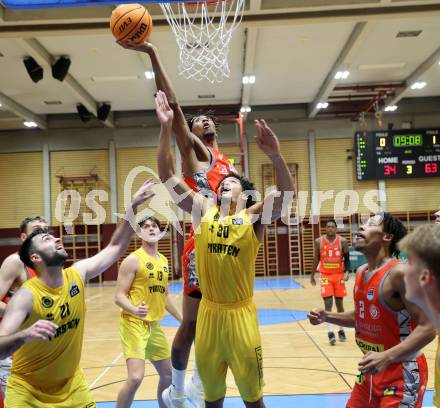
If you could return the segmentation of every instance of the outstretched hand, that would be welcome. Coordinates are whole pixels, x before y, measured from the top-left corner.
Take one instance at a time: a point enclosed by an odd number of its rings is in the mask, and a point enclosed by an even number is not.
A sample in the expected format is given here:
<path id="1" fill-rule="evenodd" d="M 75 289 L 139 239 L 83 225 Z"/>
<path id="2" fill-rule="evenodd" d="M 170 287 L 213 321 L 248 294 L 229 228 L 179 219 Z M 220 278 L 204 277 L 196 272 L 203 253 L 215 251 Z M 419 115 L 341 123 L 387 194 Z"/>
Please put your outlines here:
<path id="1" fill-rule="evenodd" d="M 156 94 L 155 100 L 156 108 L 156 113 L 161 125 L 169 125 L 173 122 L 174 113 L 169 104 L 165 93 L 159 90 Z"/>
<path id="2" fill-rule="evenodd" d="M 156 193 L 152 192 L 152 189 L 155 184 L 152 179 L 149 179 L 140 187 L 134 195 L 132 199 L 132 208 L 135 209 L 140 205 L 144 203 L 155 195 L 155 194 Z"/>
<path id="3" fill-rule="evenodd" d="M 258 146 L 265 154 L 271 158 L 274 158 L 280 155 L 280 145 L 277 136 L 267 124 L 264 119 L 259 120 L 255 120 L 255 124 L 257 132 L 256 141 Z"/>
<path id="4" fill-rule="evenodd" d="M 154 51 L 156 49 L 154 45 L 148 42 L 138 43 L 135 42 L 127 39 L 128 40 L 120 41 L 116 41 L 120 46 L 126 49 L 142 52 L 148 53 L 149 54 Z"/>

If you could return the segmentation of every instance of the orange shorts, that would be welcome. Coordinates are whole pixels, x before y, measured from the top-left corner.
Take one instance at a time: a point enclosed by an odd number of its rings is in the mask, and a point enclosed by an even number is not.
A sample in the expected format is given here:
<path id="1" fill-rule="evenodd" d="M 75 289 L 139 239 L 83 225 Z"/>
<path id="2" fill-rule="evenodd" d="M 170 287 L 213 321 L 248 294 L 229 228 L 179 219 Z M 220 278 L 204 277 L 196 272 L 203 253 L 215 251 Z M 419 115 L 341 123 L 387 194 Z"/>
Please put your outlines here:
<path id="1" fill-rule="evenodd" d="M 325 298 L 326 297 L 333 297 L 341 298 L 346 296 L 347 294 L 344 278 L 344 274 L 338 274 L 321 274 L 320 282 L 321 284 L 321 297 Z"/>
<path id="2" fill-rule="evenodd" d="M 395 364 L 391 364 L 383 371 L 373 376 L 367 375 L 359 375 L 348 402 L 345 408 L 397 408 L 401 407 L 414 408 L 421 408 L 426 387 L 428 375 L 428 369 L 426 360 L 424 354 L 413 360 Z"/>

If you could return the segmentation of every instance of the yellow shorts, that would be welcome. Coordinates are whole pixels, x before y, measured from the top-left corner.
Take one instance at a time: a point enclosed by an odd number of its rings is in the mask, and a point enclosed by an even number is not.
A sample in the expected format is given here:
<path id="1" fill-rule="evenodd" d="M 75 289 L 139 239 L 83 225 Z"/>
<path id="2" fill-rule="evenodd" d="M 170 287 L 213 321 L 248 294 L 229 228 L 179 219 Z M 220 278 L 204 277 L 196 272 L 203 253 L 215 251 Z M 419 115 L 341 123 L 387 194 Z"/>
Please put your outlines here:
<path id="1" fill-rule="evenodd" d="M 33 389 L 32 385 L 25 383 L 21 378 L 15 378 L 13 374 L 8 378 L 5 403 L 5 408 L 96 408 L 96 404 L 83 375 L 82 371 L 78 370 L 70 383 L 70 386 L 66 388 L 62 394 L 54 395 L 48 392 L 43 392 L 39 389 Z M 47 383 L 50 385 L 50 378 Z"/>
<path id="2" fill-rule="evenodd" d="M 238 389 L 243 400 L 249 402 L 255 402 L 262 398 L 264 385 L 263 374 L 261 339 L 258 324 L 258 318 L 256 308 L 251 300 L 227 307 L 210 302 L 202 298 L 199 309 L 196 329 L 195 348 L 197 366 L 204 388 L 206 401 L 212 402 L 224 397 L 226 393 L 226 381 L 227 367 L 231 369 Z"/>
<path id="3" fill-rule="evenodd" d="M 159 361 L 170 358 L 170 348 L 166 337 L 160 326 L 159 322 L 146 322 L 140 319 L 125 316 L 120 318 L 120 336 L 125 359 L 133 358 L 145 360 Z"/>

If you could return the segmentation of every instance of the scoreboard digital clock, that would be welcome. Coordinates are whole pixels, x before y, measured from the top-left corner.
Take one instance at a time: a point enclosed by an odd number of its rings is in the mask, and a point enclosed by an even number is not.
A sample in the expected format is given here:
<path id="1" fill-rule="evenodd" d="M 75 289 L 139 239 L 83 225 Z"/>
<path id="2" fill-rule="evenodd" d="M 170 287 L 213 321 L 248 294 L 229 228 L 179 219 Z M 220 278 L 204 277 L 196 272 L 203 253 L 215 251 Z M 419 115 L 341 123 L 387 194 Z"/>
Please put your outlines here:
<path id="1" fill-rule="evenodd" d="M 357 180 L 374 180 L 396 178 L 415 178 L 440 176 L 440 129 L 433 129 L 415 130 L 409 129 L 407 130 L 371 131 L 357 132 L 355 136 L 356 166 Z"/>

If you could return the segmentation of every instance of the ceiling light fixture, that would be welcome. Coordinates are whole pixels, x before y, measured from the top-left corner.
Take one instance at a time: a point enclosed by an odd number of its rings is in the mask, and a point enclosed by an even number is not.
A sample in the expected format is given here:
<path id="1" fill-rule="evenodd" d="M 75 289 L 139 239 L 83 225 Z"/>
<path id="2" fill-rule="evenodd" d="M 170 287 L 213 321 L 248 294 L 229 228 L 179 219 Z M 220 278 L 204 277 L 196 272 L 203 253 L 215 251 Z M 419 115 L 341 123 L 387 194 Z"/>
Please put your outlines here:
<path id="1" fill-rule="evenodd" d="M 384 110 L 387 112 L 393 112 L 397 110 L 398 108 L 398 106 L 396 105 L 388 105 L 390 106 L 386 106 Z"/>
<path id="2" fill-rule="evenodd" d="M 325 109 L 330 105 L 326 102 L 319 102 L 316 107 L 318 109 Z"/>
<path id="3" fill-rule="evenodd" d="M 242 108 L 241 106 L 240 112 L 243 113 L 247 113 L 251 112 L 251 107 L 247 106 L 243 106 Z"/>
<path id="4" fill-rule="evenodd" d="M 339 71 L 336 73 L 334 78 L 338 80 L 341 79 L 347 79 L 350 74 L 350 72 L 346 70 L 344 71 Z"/>
<path id="5" fill-rule="evenodd" d="M 39 126 L 34 122 L 32 121 L 26 121 L 22 123 L 25 124 L 23 125 L 29 128 L 34 128 Z"/>
<path id="6" fill-rule="evenodd" d="M 248 75 L 250 76 L 245 75 L 244 77 L 243 75 L 242 82 L 244 84 L 254 84 L 256 80 L 255 75 Z"/>
<path id="7" fill-rule="evenodd" d="M 427 83 L 423 81 L 421 82 L 416 82 L 411 85 L 411 89 L 415 90 L 419 89 L 423 89 L 427 84 Z"/>
<path id="8" fill-rule="evenodd" d="M 146 79 L 151 80 L 155 78 L 155 75 L 153 71 L 145 71 L 145 75 Z"/>

